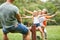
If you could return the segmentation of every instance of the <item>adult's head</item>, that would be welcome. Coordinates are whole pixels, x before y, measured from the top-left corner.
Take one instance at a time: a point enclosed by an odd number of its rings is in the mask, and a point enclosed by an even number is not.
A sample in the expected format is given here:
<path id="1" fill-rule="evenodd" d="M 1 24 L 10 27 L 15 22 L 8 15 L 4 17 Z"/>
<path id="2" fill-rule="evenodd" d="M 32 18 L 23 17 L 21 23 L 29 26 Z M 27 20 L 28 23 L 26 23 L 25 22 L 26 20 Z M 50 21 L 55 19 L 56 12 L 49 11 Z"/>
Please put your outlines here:
<path id="1" fill-rule="evenodd" d="M 13 2 L 14 0 L 6 0 L 6 2 L 14 3 Z"/>

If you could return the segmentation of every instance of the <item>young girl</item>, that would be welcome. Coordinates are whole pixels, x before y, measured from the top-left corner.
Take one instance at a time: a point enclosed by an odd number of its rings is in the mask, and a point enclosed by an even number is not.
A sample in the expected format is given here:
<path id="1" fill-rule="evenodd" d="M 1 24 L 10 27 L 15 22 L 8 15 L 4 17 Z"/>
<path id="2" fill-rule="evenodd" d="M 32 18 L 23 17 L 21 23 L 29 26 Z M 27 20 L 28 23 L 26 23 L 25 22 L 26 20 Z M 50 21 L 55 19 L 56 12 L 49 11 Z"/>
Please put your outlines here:
<path id="1" fill-rule="evenodd" d="M 47 14 L 47 10 L 45 9 L 43 9 L 42 11 L 42 15 L 39 19 L 41 27 L 42 25 L 42 30 L 44 31 L 45 39 L 47 40 L 47 30 L 46 32 L 47 21 L 51 19 L 50 18 L 54 17 L 56 14 L 51 15 L 51 16 Z"/>

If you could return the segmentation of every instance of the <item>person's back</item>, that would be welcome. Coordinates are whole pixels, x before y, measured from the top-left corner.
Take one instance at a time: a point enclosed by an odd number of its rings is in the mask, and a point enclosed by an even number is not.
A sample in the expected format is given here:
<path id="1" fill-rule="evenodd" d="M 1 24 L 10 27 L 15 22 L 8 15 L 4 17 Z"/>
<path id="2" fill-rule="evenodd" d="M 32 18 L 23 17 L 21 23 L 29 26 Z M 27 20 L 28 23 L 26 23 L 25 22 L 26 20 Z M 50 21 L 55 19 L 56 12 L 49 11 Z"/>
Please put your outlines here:
<path id="1" fill-rule="evenodd" d="M 3 3 L 0 7 L 0 18 L 3 29 L 2 32 L 3 30 L 3 40 L 9 40 L 7 34 L 10 32 L 14 33 L 15 32 L 22 33 L 24 35 L 24 39 L 26 40 L 30 40 L 30 32 L 26 26 L 21 23 L 21 15 L 19 13 L 19 9 L 15 6 L 12 4 L 15 0 L 6 0 L 6 3 Z"/>
<path id="2" fill-rule="evenodd" d="M 0 7 L 0 17 L 1 15 L 0 19 L 1 17 L 1 22 L 3 27 L 8 28 L 17 24 L 18 24 L 17 19 L 16 20 L 15 15 L 18 10 L 18 8 L 10 3 L 3 3 Z"/>

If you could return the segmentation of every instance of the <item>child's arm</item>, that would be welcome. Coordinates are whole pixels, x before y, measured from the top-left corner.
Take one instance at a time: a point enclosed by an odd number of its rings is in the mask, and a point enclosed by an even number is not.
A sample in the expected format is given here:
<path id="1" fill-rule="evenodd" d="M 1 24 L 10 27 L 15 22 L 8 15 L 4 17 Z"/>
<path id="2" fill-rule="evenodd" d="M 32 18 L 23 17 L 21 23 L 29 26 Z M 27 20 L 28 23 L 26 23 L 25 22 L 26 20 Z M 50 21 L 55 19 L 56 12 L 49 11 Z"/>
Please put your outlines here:
<path id="1" fill-rule="evenodd" d="M 26 9 L 24 9 L 25 11 L 33 15 L 33 12 Z"/>
<path id="2" fill-rule="evenodd" d="M 48 16 L 44 16 L 48 19 L 52 18 L 57 15 L 57 13 L 54 14 L 50 16 L 46 15 Z"/>

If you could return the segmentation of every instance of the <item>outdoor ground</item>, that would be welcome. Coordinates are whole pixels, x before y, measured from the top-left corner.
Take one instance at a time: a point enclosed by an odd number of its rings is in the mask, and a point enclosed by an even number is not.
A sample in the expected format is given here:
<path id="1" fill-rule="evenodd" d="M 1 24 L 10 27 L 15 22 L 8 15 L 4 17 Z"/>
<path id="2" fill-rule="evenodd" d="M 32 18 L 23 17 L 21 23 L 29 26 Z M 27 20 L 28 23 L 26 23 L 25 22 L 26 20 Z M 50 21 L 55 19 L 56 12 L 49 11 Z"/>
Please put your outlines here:
<path id="1" fill-rule="evenodd" d="M 57 26 L 47 26 L 48 38 L 48 40 L 60 40 L 60 26 L 56 25 Z M 9 33 L 8 36 L 10 40 L 22 40 L 22 35 L 18 33 Z M 2 29 L 0 29 L 0 40 L 3 40 L 2 35 L 3 37 L 2 33 Z M 37 35 L 40 35 L 39 31 L 38 33 L 37 31 Z"/>

